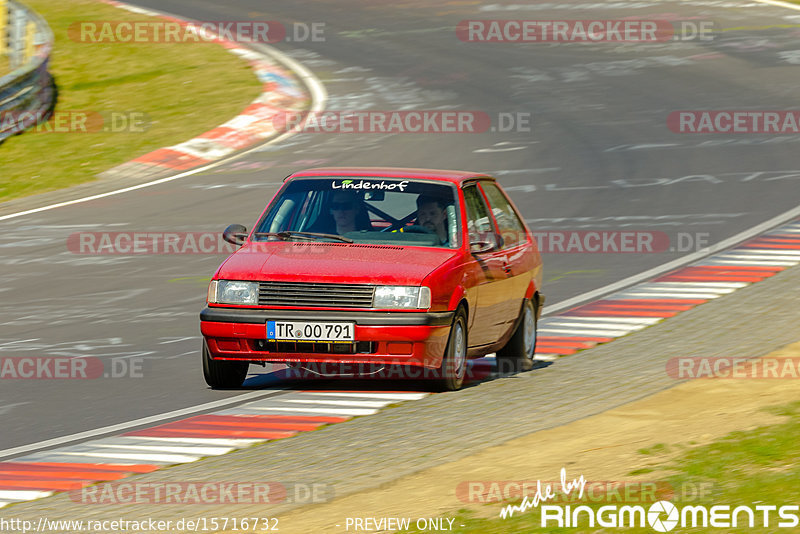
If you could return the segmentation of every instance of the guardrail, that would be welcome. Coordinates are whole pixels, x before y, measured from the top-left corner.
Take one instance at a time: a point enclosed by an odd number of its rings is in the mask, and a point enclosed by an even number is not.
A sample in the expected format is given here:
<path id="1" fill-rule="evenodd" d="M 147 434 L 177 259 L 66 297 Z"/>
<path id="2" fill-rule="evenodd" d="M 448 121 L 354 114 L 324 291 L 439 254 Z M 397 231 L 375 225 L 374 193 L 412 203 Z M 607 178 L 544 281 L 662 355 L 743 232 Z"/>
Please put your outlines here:
<path id="1" fill-rule="evenodd" d="M 0 57 L 6 56 L 8 60 L 9 73 L 0 72 L 0 143 L 10 136 L 21 132 L 48 118 L 54 104 L 55 88 L 52 78 L 47 69 L 53 45 L 53 34 L 45 20 L 24 5 L 14 0 L 0 0 Z"/>

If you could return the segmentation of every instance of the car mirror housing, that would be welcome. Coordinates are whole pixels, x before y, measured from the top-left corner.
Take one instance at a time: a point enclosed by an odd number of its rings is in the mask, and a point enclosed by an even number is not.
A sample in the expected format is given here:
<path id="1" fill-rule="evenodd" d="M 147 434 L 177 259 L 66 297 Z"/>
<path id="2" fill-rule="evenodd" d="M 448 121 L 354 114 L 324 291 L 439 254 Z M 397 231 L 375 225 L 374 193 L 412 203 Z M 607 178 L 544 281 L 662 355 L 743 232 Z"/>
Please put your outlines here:
<path id="1" fill-rule="evenodd" d="M 502 240 L 501 236 L 493 232 L 481 232 L 481 233 L 470 234 L 470 252 L 474 254 L 478 254 L 490 252 L 499 248 L 502 247 Z"/>
<path id="2" fill-rule="evenodd" d="M 486 241 L 483 240 L 479 241 L 470 241 L 470 252 L 476 254 L 484 253 L 489 252 L 495 249 L 496 247 L 495 243 L 491 241 Z"/>
<path id="3" fill-rule="evenodd" d="M 222 238 L 227 242 L 237 245 L 243 245 L 248 235 L 246 226 L 238 224 L 231 224 L 222 232 Z"/>

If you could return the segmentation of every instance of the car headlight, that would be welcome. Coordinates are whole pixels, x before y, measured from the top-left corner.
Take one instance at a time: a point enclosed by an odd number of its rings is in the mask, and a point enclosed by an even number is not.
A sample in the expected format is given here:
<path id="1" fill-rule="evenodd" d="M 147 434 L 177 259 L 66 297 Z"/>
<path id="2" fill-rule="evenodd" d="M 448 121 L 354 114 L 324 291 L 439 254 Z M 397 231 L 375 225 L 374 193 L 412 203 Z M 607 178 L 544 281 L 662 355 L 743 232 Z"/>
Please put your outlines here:
<path id="1" fill-rule="evenodd" d="M 258 283 L 245 281 L 215 280 L 210 283 L 208 293 L 208 303 L 234 304 L 249 304 L 254 305 L 258 303 Z"/>
<path id="2" fill-rule="evenodd" d="M 406 286 L 377 286 L 375 292 L 373 303 L 374 308 L 424 309 L 430 308 L 431 303 L 431 293 L 430 288 L 424 286 L 420 287 Z"/>

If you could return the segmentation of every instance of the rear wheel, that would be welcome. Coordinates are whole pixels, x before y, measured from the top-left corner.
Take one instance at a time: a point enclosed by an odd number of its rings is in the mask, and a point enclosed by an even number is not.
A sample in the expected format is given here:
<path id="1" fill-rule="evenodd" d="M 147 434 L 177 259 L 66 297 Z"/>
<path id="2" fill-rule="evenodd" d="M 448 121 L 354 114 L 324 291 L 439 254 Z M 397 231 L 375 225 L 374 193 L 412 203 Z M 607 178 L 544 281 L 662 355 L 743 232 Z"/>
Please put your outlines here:
<path id="1" fill-rule="evenodd" d="M 519 323 L 514 333 L 505 346 L 495 354 L 499 373 L 504 373 L 530 370 L 533 365 L 533 361 L 536 345 L 537 331 L 537 319 L 533 301 L 526 299 L 523 306 Z"/>
<path id="2" fill-rule="evenodd" d="M 459 308 L 454 318 L 442 363 L 440 369 L 437 386 L 438 390 L 452 391 L 460 389 L 462 386 L 466 372 L 467 362 L 467 340 L 466 315 L 463 308 Z"/>
<path id="3" fill-rule="evenodd" d="M 249 367 L 249 362 L 229 361 L 213 360 L 204 341 L 202 351 L 203 372 L 206 383 L 213 389 L 235 389 L 241 387 L 247 375 Z"/>

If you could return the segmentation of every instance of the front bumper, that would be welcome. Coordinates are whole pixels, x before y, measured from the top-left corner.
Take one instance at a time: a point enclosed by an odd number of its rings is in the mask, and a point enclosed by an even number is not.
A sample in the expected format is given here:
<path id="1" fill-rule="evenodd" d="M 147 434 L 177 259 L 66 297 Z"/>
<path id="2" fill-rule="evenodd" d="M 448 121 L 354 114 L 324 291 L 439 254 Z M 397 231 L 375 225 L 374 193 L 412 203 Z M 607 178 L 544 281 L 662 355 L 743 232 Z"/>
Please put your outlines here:
<path id="1" fill-rule="evenodd" d="M 263 362 L 365 363 L 389 365 L 409 365 L 439 368 L 444 353 L 454 312 L 401 312 L 259 309 L 207 307 L 200 313 L 201 329 L 212 359 Z M 266 342 L 266 324 L 267 320 L 321 321 L 346 321 L 355 323 L 353 344 L 327 344 Z"/>

